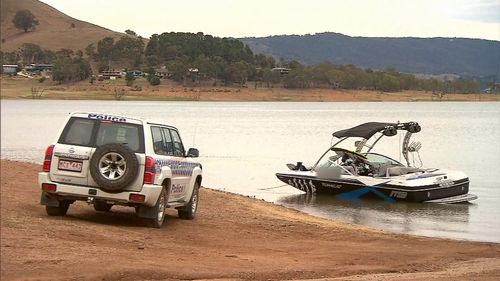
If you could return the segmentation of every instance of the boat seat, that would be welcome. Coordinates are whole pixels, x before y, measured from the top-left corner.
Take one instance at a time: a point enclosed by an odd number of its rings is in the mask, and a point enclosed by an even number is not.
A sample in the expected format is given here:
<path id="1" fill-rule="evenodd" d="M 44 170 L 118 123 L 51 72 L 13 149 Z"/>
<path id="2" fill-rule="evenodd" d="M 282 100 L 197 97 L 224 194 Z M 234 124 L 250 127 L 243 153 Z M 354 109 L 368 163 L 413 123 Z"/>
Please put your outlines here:
<path id="1" fill-rule="evenodd" d="M 372 166 L 374 170 L 374 177 L 386 177 L 388 176 L 387 172 L 388 168 L 393 167 L 394 167 L 394 165 L 389 163 L 372 163 Z"/>
<path id="2" fill-rule="evenodd" d="M 394 167 L 391 167 L 387 168 L 386 176 L 398 176 L 417 172 L 422 171 L 422 169 L 411 167 L 407 167 L 398 166 Z"/>

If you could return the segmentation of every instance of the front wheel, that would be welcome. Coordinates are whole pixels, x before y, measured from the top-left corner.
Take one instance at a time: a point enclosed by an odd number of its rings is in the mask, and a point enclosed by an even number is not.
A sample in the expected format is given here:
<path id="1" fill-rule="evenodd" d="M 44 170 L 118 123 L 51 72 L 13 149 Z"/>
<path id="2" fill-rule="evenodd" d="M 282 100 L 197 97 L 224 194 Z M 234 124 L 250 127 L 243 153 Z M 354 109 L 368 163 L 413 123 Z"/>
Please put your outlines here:
<path id="1" fill-rule="evenodd" d="M 49 216 L 63 216 L 67 213 L 69 206 L 72 203 L 69 201 L 59 201 L 59 206 L 56 207 L 52 206 L 45 206 L 46 212 Z"/>
<path id="2" fill-rule="evenodd" d="M 199 197 L 199 184 L 195 183 L 194 189 L 190 200 L 188 204 L 184 207 L 178 209 L 178 216 L 182 219 L 191 220 L 195 218 L 196 213 L 198 205 Z"/>
<path id="3" fill-rule="evenodd" d="M 152 225 L 155 228 L 161 228 L 165 218 L 165 211 L 167 203 L 166 189 L 162 189 L 162 190 L 156 204 L 153 208 L 154 208 L 155 214 L 154 218 L 151 219 Z"/>

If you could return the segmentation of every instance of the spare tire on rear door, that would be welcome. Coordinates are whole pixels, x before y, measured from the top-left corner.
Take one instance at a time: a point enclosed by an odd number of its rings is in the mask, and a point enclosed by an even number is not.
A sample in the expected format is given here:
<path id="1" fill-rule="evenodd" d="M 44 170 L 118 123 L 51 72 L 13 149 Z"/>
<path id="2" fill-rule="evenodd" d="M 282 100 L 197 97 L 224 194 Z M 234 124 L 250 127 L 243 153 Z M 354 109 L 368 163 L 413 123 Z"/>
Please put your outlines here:
<path id="1" fill-rule="evenodd" d="M 120 192 L 134 181 L 138 173 L 138 161 L 134 152 L 124 144 L 111 143 L 113 144 L 107 144 L 97 147 L 90 161 L 90 172 L 92 177 L 101 190 L 108 192 Z"/>

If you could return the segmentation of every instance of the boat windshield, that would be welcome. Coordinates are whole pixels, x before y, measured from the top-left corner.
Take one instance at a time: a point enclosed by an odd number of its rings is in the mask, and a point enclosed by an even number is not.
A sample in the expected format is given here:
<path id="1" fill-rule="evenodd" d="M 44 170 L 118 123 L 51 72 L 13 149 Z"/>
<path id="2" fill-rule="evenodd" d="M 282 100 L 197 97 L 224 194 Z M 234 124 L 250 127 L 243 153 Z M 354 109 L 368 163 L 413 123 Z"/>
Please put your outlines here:
<path id="1" fill-rule="evenodd" d="M 318 177 L 325 178 L 330 178 L 332 173 L 330 172 L 335 172 L 334 174 L 350 175 L 357 174 L 356 168 L 355 167 L 367 162 L 363 155 L 343 149 L 340 149 L 336 151 L 331 151 L 327 156 L 325 161 L 320 163 L 316 169 L 318 173 Z"/>
<path id="2" fill-rule="evenodd" d="M 318 177 L 325 178 L 330 178 L 331 174 L 344 175 L 367 176 L 377 177 L 388 176 L 392 176 L 396 167 L 406 168 L 407 167 L 396 160 L 381 154 L 375 153 L 360 154 L 341 148 L 336 148 L 326 155 L 325 160 L 316 167 L 316 171 L 318 172 Z M 387 169 L 391 169 L 389 173 Z"/>
<path id="3" fill-rule="evenodd" d="M 370 163 L 375 164 L 388 164 L 400 166 L 404 166 L 403 164 L 389 157 L 376 153 L 366 153 L 368 154 L 364 154 Z"/>
<path id="4" fill-rule="evenodd" d="M 333 167 L 338 166 L 338 164 L 336 163 L 339 158 L 339 157 L 335 155 L 333 156 L 328 157 L 326 161 L 322 162 L 319 166 L 320 167 L 326 168 L 334 166 Z"/>
<path id="5" fill-rule="evenodd" d="M 318 177 L 323 178 L 330 178 L 329 174 L 334 171 L 338 171 L 335 173 L 339 173 L 345 175 L 352 175 L 352 170 L 345 167 L 339 164 L 340 158 L 338 155 L 328 156 L 327 160 L 320 164 L 316 169 L 318 173 Z"/>

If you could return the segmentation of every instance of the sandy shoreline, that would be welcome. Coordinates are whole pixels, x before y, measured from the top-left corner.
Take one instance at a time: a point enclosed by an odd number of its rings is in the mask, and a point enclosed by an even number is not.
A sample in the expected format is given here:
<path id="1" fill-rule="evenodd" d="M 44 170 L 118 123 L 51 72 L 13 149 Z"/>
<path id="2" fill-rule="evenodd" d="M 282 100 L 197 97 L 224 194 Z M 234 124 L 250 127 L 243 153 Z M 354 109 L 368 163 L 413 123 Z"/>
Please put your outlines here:
<path id="1" fill-rule="evenodd" d="M 259 200 L 202 188 L 198 218 L 192 221 L 179 220 L 171 210 L 162 229 L 152 229 L 135 216 L 132 208 L 114 207 L 111 213 L 98 213 L 81 201 L 72 205 L 65 218 L 48 217 L 39 202 L 40 191 L 37 185 L 37 175 L 40 165 L 5 160 L 1 161 L 1 280 L 176 280 L 181 279 L 214 280 L 440 280 L 500 280 L 500 244 L 446 240 L 388 233 L 315 217 Z"/>

